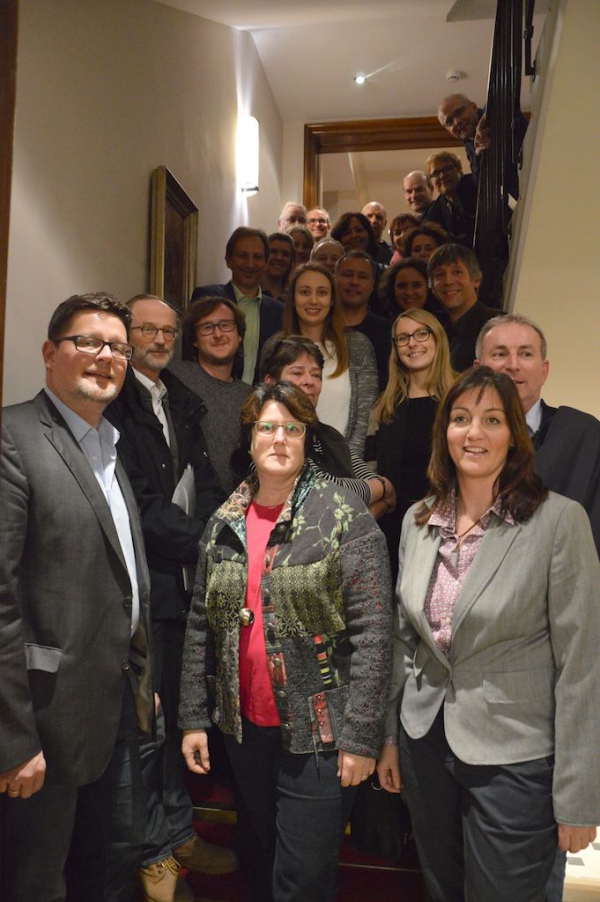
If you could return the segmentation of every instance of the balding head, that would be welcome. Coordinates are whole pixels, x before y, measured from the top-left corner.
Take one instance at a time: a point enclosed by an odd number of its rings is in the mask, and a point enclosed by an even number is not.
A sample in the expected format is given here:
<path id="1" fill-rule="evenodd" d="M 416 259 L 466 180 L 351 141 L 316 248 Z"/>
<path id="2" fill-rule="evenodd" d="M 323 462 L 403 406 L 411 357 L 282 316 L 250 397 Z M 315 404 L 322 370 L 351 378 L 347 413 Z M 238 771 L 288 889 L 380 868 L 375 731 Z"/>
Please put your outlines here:
<path id="1" fill-rule="evenodd" d="M 377 242 L 382 241 L 383 232 L 387 223 L 387 213 L 383 205 L 378 202 L 368 202 L 363 208 L 361 212 L 368 219 L 370 223 Z"/>
<path id="2" fill-rule="evenodd" d="M 403 180 L 403 188 L 405 198 L 412 212 L 417 216 L 421 216 L 432 202 L 433 197 L 431 185 L 425 172 L 416 170 L 409 173 Z"/>
<path id="3" fill-rule="evenodd" d="M 443 99 L 438 109 L 438 118 L 442 126 L 458 140 L 463 141 L 474 139 L 477 124 L 479 119 L 477 105 L 463 94 L 452 94 Z"/>

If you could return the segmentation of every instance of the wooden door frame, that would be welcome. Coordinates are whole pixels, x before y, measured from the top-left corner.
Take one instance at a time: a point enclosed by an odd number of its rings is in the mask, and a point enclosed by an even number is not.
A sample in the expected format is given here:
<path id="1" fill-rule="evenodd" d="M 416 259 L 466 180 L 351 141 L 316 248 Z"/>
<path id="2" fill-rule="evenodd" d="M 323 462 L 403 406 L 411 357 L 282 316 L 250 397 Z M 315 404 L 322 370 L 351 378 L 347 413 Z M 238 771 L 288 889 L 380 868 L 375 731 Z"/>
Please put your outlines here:
<path id="1" fill-rule="evenodd" d="M 319 159 L 321 154 L 446 147 L 463 145 L 442 127 L 437 117 L 413 117 L 415 118 L 360 120 L 306 124 L 304 128 L 304 165 L 303 196 L 304 204 L 310 209 L 321 202 L 319 195 L 320 172 Z"/>
<path id="2" fill-rule="evenodd" d="M 14 124 L 16 93 L 17 42 L 18 26 L 18 0 L 0 0 L 0 398 L 2 393 L 5 329 L 5 323 L 10 205 L 12 173 Z"/>

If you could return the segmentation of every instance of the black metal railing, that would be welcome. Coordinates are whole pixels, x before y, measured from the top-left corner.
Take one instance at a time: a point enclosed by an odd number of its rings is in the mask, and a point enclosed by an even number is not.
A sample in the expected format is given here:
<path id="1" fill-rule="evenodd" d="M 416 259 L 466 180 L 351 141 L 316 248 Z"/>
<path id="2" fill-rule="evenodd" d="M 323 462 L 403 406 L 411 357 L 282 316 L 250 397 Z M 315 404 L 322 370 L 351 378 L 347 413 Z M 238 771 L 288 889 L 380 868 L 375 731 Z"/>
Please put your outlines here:
<path id="1" fill-rule="evenodd" d="M 527 27 L 523 21 L 523 0 L 498 0 L 491 57 L 485 113 L 491 136 L 490 147 L 481 153 L 479 169 L 479 182 L 474 247 L 485 276 L 479 295 L 487 305 L 503 308 L 503 275 L 508 261 L 510 216 L 509 195 L 516 200 L 519 195 L 519 162 L 521 147 L 527 124 L 520 107 L 520 98 L 523 62 L 523 39 L 531 35 L 534 0 L 527 0 Z M 531 61 L 529 57 L 527 67 L 531 70 Z M 528 51 L 530 56 L 531 46 L 529 42 Z"/>

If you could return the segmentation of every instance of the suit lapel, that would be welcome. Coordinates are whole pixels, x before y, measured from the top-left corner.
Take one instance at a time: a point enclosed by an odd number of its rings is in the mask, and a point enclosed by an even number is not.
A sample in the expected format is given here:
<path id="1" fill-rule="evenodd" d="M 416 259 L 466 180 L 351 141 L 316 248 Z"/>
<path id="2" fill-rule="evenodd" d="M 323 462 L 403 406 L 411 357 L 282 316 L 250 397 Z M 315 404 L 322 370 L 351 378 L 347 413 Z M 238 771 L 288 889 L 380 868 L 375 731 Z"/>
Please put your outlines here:
<path id="1" fill-rule="evenodd" d="M 440 543 L 439 530 L 425 526 L 414 531 L 415 542 L 413 547 L 408 546 L 406 550 L 406 557 L 411 563 L 411 582 L 405 585 L 402 602 L 418 632 L 423 637 L 438 660 L 444 667 L 449 668 L 448 658 L 440 651 L 435 642 L 432 631 L 424 611 L 426 598 Z"/>
<path id="2" fill-rule="evenodd" d="M 493 515 L 470 567 L 455 605 L 453 618 L 452 633 L 454 637 L 461 623 L 478 598 L 494 576 L 513 543 L 521 531 L 520 524 L 511 525 Z"/>
<path id="3" fill-rule="evenodd" d="M 89 464 L 71 432 L 44 392 L 42 392 L 34 399 L 40 416 L 40 421 L 46 428 L 46 437 L 61 457 L 73 475 L 91 506 L 100 524 L 123 567 L 127 573 L 126 565 L 110 509 L 103 493 Z"/>

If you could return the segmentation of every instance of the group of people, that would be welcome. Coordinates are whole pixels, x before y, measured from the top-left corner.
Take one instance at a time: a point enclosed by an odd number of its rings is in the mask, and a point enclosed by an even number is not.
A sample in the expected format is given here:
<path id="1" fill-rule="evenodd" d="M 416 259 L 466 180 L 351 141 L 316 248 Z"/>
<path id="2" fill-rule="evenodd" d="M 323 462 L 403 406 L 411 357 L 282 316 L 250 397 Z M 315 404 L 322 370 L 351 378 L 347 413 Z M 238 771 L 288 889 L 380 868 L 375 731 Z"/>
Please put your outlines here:
<path id="1" fill-rule="evenodd" d="M 54 311 L 42 350 L 47 382 L 35 399 L 3 410 L 0 525 L 0 896 L 12 902 L 131 902 L 138 886 L 145 902 L 191 902 L 193 894 L 180 869 L 225 874 L 241 865 L 254 902 L 332 902 L 336 890 L 338 850 L 356 795 L 378 785 L 406 802 L 431 902 L 557 902 L 562 896 L 566 851 L 577 852 L 593 840 L 600 813 L 597 737 L 600 622 L 600 422 L 571 407 L 550 408 L 540 397 L 549 369 L 544 332 L 526 317 L 489 310 L 477 300 L 481 273 L 473 251 L 432 225 L 404 234 L 398 261 L 381 260 L 385 213 L 374 202 L 331 227 L 325 209 L 285 205 L 275 234 L 240 226 L 225 245 L 231 282 L 198 287 L 182 318 L 158 296 L 136 295 L 125 306 L 106 294 L 72 296 Z M 238 821 L 236 851 L 202 842 L 194 830 L 185 770 L 204 776 L 225 755 L 233 774 Z M 473 110 L 450 104 L 445 125 L 461 133 Z M 410 175 L 407 189 L 417 202 L 424 186 Z M 307 234 L 318 241 L 298 265 Z M 438 160 L 440 184 L 450 174 Z"/>

